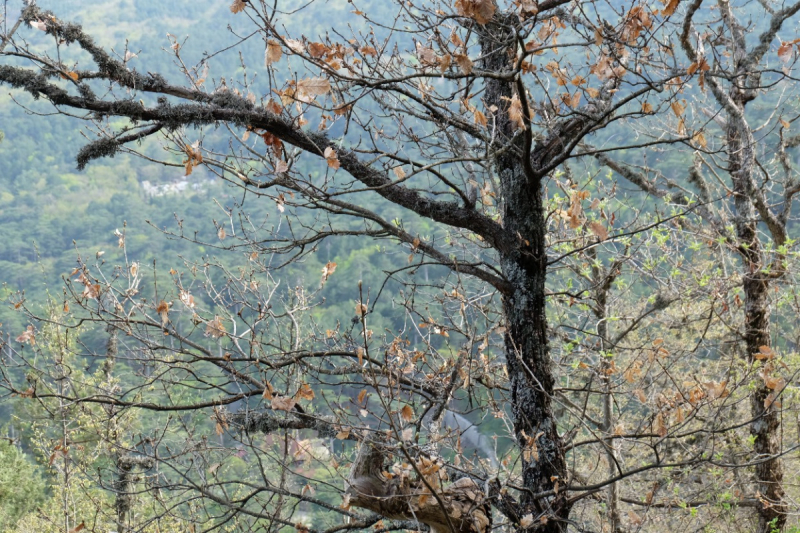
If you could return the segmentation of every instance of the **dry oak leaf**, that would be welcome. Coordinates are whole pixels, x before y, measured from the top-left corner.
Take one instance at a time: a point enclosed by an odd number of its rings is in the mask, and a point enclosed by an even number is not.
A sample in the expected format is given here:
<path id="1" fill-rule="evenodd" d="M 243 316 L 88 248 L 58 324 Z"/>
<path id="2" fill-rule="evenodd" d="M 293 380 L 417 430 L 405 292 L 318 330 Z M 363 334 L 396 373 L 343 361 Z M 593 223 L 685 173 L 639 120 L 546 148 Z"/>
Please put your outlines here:
<path id="1" fill-rule="evenodd" d="M 330 49 L 325 44 L 316 42 L 311 42 L 307 44 L 307 49 L 310 56 L 314 58 L 320 58 L 327 53 Z"/>
<path id="2" fill-rule="evenodd" d="M 412 407 L 408 405 L 406 405 L 401 409 L 400 413 L 401 417 L 405 422 L 409 422 L 413 419 L 414 415 L 414 412 Z"/>
<path id="3" fill-rule="evenodd" d="M 517 125 L 518 129 L 526 129 L 526 123 L 525 125 L 524 115 L 521 102 L 517 94 L 515 94 L 510 100 L 510 106 L 509 104 L 508 114 L 511 121 Z"/>
<path id="4" fill-rule="evenodd" d="M 327 162 L 328 166 L 334 169 L 338 169 L 340 167 L 340 163 L 338 159 L 338 154 L 331 147 L 327 147 L 324 151 L 324 156 Z"/>
<path id="5" fill-rule="evenodd" d="M 662 15 L 667 17 L 672 15 L 675 11 L 680 1 L 681 0 L 669 0 L 669 1 L 662 11 Z"/>
<path id="6" fill-rule="evenodd" d="M 331 86 L 330 81 L 324 78 L 320 78 L 309 78 L 298 81 L 297 84 L 298 93 L 312 97 L 314 97 L 326 94 L 331 91 Z"/>
<path id="7" fill-rule="evenodd" d="M 467 55 L 463 54 L 459 54 L 455 56 L 456 62 L 461 70 L 463 74 L 468 75 L 472 73 L 473 67 L 473 63 Z"/>
<path id="8" fill-rule="evenodd" d="M 314 392 L 308 384 L 304 383 L 297 392 L 294 397 L 296 401 L 303 400 L 313 400 L 315 396 Z"/>
<path id="9" fill-rule="evenodd" d="M 338 263 L 333 262 L 329 262 L 322 268 L 322 280 L 323 284 L 335 271 Z"/>
<path id="10" fill-rule="evenodd" d="M 291 398 L 292 397 L 273 396 L 271 403 L 271 408 L 274 410 L 291 411 L 294 407 L 296 403 L 295 399 Z"/>
<path id="11" fill-rule="evenodd" d="M 20 335 L 15 338 L 16 342 L 23 343 L 29 342 L 31 345 L 35 345 L 35 337 L 34 328 L 32 325 L 28 325 L 25 331 Z"/>
<path id="12" fill-rule="evenodd" d="M 235 14 L 244 11 L 246 4 L 245 0 L 234 0 L 230 7 L 231 12 Z"/>
<path id="13" fill-rule="evenodd" d="M 226 330 L 219 316 L 216 315 L 214 319 L 207 322 L 205 331 L 205 335 L 217 339 L 222 337 L 226 335 Z"/>
<path id="14" fill-rule="evenodd" d="M 170 304 L 162 299 L 156 308 L 156 312 L 161 316 L 162 323 L 162 327 L 166 326 L 169 321 L 168 314 L 169 314 Z"/>
<path id="15" fill-rule="evenodd" d="M 493 0 L 456 0 L 455 5 L 458 14 L 472 19 L 482 25 L 487 24 L 492 18 L 496 10 L 496 6 Z"/>
<path id="16" fill-rule="evenodd" d="M 268 66 L 280 60 L 282 56 L 282 49 L 280 43 L 274 40 L 268 40 L 267 46 L 265 52 L 265 66 Z"/>
<path id="17" fill-rule="evenodd" d="M 601 240 L 606 240 L 609 235 L 607 230 L 603 224 L 598 221 L 592 221 L 588 223 L 589 229 Z"/>

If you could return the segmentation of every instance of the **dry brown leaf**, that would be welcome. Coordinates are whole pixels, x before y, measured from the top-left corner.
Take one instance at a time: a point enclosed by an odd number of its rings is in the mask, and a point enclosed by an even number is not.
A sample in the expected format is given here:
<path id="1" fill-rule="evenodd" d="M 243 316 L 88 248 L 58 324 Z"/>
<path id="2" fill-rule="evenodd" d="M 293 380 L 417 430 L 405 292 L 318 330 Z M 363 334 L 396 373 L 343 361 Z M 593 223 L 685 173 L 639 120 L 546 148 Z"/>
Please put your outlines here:
<path id="1" fill-rule="evenodd" d="M 345 493 L 343 497 L 343 500 L 341 505 L 340 506 L 341 510 L 342 509 L 346 511 L 351 509 L 350 501 L 351 496 L 349 493 Z"/>
<path id="2" fill-rule="evenodd" d="M 597 221 L 592 221 L 587 224 L 589 228 L 601 241 L 607 239 L 609 234 L 607 230 L 601 222 Z"/>
<path id="3" fill-rule="evenodd" d="M 496 10 L 496 6 L 493 0 L 456 0 L 455 5 L 458 14 L 476 20 L 479 24 L 484 25 L 488 23 L 492 18 Z"/>
<path id="4" fill-rule="evenodd" d="M 660 411 L 655 417 L 653 423 L 653 431 L 657 433 L 661 437 L 667 436 L 667 427 L 663 415 Z"/>
<path id="5" fill-rule="evenodd" d="M 414 415 L 414 412 L 411 406 L 407 405 L 406 405 L 401 409 L 400 413 L 401 417 L 405 422 L 409 422 L 413 419 Z"/>
<path id="6" fill-rule="evenodd" d="M 285 44 L 289 47 L 289 49 L 296 53 L 305 53 L 305 45 L 302 40 L 287 38 L 284 39 Z"/>
<path id="7" fill-rule="evenodd" d="M 267 45 L 265 52 L 265 66 L 268 66 L 280 60 L 282 56 L 282 50 L 281 46 L 279 42 L 274 40 L 268 40 Z"/>
<path id="8" fill-rule="evenodd" d="M 468 75 L 472 73 L 473 67 L 473 63 L 467 55 L 463 54 L 459 54 L 455 56 L 456 62 L 463 74 Z"/>
<path id="9" fill-rule="evenodd" d="M 162 327 L 166 326 L 169 321 L 169 317 L 168 316 L 170 308 L 170 304 L 162 299 L 157 306 L 156 311 L 161 317 L 162 323 Z"/>
<path id="10" fill-rule="evenodd" d="M 692 138 L 692 142 L 700 147 L 705 149 L 707 146 L 707 142 L 704 135 L 701 131 L 699 131 L 694 134 Z"/>
<path id="11" fill-rule="evenodd" d="M 450 67 L 452 63 L 452 57 L 449 53 L 439 58 L 438 63 L 439 61 L 439 66 L 440 72 L 445 73 Z"/>
<path id="12" fill-rule="evenodd" d="M 489 124 L 487 118 L 484 113 L 474 108 L 473 113 L 473 118 L 475 123 L 481 126 L 485 127 Z"/>
<path id="13" fill-rule="evenodd" d="M 207 322 L 205 331 L 205 335 L 217 339 L 222 337 L 226 335 L 226 330 L 223 323 L 221 318 L 216 315 L 214 319 Z"/>
<path id="14" fill-rule="evenodd" d="M 295 399 L 299 401 L 300 400 L 309 400 L 307 401 L 313 400 L 315 396 L 314 392 L 308 384 L 304 383 L 295 395 Z"/>
<path id="15" fill-rule="evenodd" d="M 28 325 L 25 331 L 20 335 L 16 337 L 15 341 L 20 343 L 24 343 L 28 342 L 32 345 L 35 345 L 35 334 L 33 325 Z"/>
<path id="16" fill-rule="evenodd" d="M 325 44 L 316 42 L 308 43 L 307 48 L 309 55 L 314 58 L 320 58 L 324 55 L 330 50 Z"/>
<path id="17" fill-rule="evenodd" d="M 784 63 L 788 63 L 792 59 L 793 53 L 793 48 L 792 43 L 788 42 L 782 42 L 781 46 L 778 49 L 777 53 L 780 60 Z"/>
<path id="18" fill-rule="evenodd" d="M 294 408 L 296 402 L 292 397 L 273 396 L 271 403 L 271 407 L 273 410 L 290 411 Z"/>
<path id="19" fill-rule="evenodd" d="M 266 385 L 264 390 L 262 394 L 262 397 L 268 400 L 272 400 L 273 398 L 273 394 L 274 390 L 272 386 L 269 382 L 266 382 Z"/>
<path id="20" fill-rule="evenodd" d="M 231 12 L 235 14 L 244 11 L 246 4 L 245 0 L 234 0 L 230 7 Z"/>
<path id="21" fill-rule="evenodd" d="M 322 282 L 324 283 L 329 277 L 331 275 L 336 271 L 337 263 L 333 262 L 329 262 L 322 268 Z"/>
<path id="22" fill-rule="evenodd" d="M 416 45 L 416 54 L 421 64 L 427 66 L 435 65 L 439 63 L 439 60 L 434 50 L 428 47 L 424 47 L 421 43 L 417 42 Z"/>
<path id="23" fill-rule="evenodd" d="M 301 93 L 310 97 L 314 97 L 326 94 L 331 91 L 331 86 L 330 81 L 324 78 L 307 78 L 297 82 L 298 93 Z"/>
<path id="24" fill-rule="evenodd" d="M 681 0 L 669 0 L 667 4 L 662 11 L 662 15 L 667 17 L 672 15 L 675 11 L 680 1 Z"/>
<path id="25" fill-rule="evenodd" d="M 324 151 L 324 156 L 326 160 L 329 167 L 334 169 L 338 169 L 340 167 L 340 163 L 338 159 L 338 155 L 334 149 L 328 146 Z"/>
<path id="26" fill-rule="evenodd" d="M 510 100 L 510 104 L 508 110 L 508 114 L 511 121 L 517 125 L 518 129 L 526 129 L 526 123 L 525 125 L 524 115 L 521 102 L 517 94 L 515 94 Z"/>

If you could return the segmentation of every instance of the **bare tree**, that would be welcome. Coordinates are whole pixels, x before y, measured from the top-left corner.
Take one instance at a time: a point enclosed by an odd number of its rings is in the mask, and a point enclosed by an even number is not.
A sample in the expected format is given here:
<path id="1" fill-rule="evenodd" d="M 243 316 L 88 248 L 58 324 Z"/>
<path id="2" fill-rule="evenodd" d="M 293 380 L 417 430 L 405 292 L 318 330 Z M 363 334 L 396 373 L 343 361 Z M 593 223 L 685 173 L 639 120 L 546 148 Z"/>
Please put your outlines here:
<path id="1" fill-rule="evenodd" d="M 91 385 L 66 382 L 21 350 L 16 360 L 36 370 L 25 387 L 7 372 L 6 387 L 25 398 L 104 406 L 110 420 L 121 410 L 146 413 L 159 423 L 126 440 L 97 431 L 99 440 L 113 443 L 117 459 L 116 506 L 109 519 L 125 532 L 151 527 L 164 517 L 186 519 L 205 529 L 295 526 L 298 530 L 415 529 L 485 533 L 498 524 L 528 531 L 637 531 L 657 511 L 675 527 L 725 524 L 743 530 L 782 531 L 793 508 L 784 486 L 781 460 L 799 444 L 780 432 L 780 414 L 794 408 L 785 390 L 793 374 L 774 349 L 769 290 L 788 271 L 792 196 L 799 190 L 785 151 L 796 145 L 780 112 L 763 117 L 763 142 L 778 142 L 777 159 L 761 162 L 746 107 L 769 87 L 790 86 L 797 42 L 772 43 L 800 8 L 796 5 L 665 2 L 658 10 L 641 3 L 461 0 L 451 3 L 398 1 L 390 23 L 355 9 L 362 26 L 334 26 L 326 36 L 303 36 L 286 28 L 289 4 L 236 0 L 230 10 L 251 20 L 265 52 L 265 78 L 209 78 L 207 61 L 187 66 L 178 41 L 171 47 L 185 84 L 133 69 L 127 54 L 116 57 L 98 46 L 84 29 L 30 5 L 21 14 L 26 26 L 53 36 L 57 53 L 39 53 L 15 35 L 7 37 L 0 81 L 91 122 L 97 137 L 77 155 L 79 169 L 97 158 L 136 150 L 130 144 L 161 134 L 174 154 L 162 163 L 184 168 L 187 176 L 199 165 L 279 210 L 281 222 L 268 226 L 231 207 L 217 227 L 217 246 L 246 252 L 250 266 L 237 270 L 205 260 L 170 274 L 174 287 L 143 288 L 143 267 L 128 257 L 115 271 L 81 260 L 68 287 L 74 308 L 50 319 L 70 327 L 89 321 L 109 325 L 123 346 L 105 355 L 105 380 Z M 399 331 L 374 332 L 370 321 L 378 289 L 353 282 L 354 313 L 333 326 L 312 319 L 318 290 L 281 286 L 274 272 L 314 254 L 323 241 L 344 235 L 395 242 L 410 255 L 389 277 L 405 284 L 393 299 L 405 321 Z M 514 445 L 488 449 L 472 431 L 482 455 L 469 461 L 463 447 L 470 430 L 466 418 L 495 417 Z M 357 445 L 346 472 L 310 434 Z M 318 527 L 297 522 L 304 504 L 342 518 Z M 428 264 L 448 271 L 428 287 L 413 275 Z M 131 494 L 150 494 L 153 511 L 135 518 Z M 247 476 L 226 468 L 238 453 L 251 456 Z M 204 434 L 208 427 L 192 417 L 209 412 L 220 442 Z M 129 475 L 134 466 L 154 473 L 139 489 Z M 130 118 L 130 126 L 112 132 L 110 117 Z M 319 286 L 341 273 L 328 261 Z M 75 61 L 87 53 L 96 68 L 77 68 Z M 745 357 L 719 347 L 730 337 Z M 764 16 L 747 26 L 739 21 L 756 13 Z M 118 376 L 120 357 L 131 375 Z M 18 340 L 33 343 L 33 327 Z M 668 484 L 678 496 L 658 496 Z M 742 430 L 753 434 L 751 451 Z"/>

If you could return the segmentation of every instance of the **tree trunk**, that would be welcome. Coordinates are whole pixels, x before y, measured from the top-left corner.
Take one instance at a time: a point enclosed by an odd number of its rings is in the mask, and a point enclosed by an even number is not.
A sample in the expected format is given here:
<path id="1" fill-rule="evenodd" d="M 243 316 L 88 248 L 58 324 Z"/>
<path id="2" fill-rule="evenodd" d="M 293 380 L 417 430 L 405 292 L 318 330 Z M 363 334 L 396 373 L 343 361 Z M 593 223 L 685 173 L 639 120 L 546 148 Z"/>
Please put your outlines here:
<path id="1" fill-rule="evenodd" d="M 541 177 L 532 172 L 527 157 L 525 136 L 510 119 L 507 112 L 509 101 L 515 95 L 515 82 L 489 78 L 486 83 L 485 99 L 487 107 L 497 106 L 496 121 L 498 136 L 506 142 L 512 142 L 515 146 L 495 159 L 495 169 L 499 179 L 502 201 L 502 220 L 506 231 L 520 240 L 515 250 L 501 254 L 500 261 L 503 274 L 513 289 L 502 301 L 506 322 L 505 353 L 511 388 L 511 405 L 516 441 L 522 452 L 522 479 L 526 491 L 521 494 L 519 516 L 532 515 L 534 521 L 529 530 L 545 532 L 566 532 L 569 509 L 565 493 L 557 488 L 566 484 L 566 463 L 551 404 L 554 382 L 549 354 L 545 303 L 545 286 L 547 263 L 545 240 L 546 230 Z M 515 18 L 512 14 L 507 20 L 499 17 L 482 29 L 481 44 L 484 57 L 484 68 L 494 72 L 509 72 L 513 67 L 515 36 L 513 29 Z M 546 497 L 537 497 L 536 493 L 555 491 Z M 516 95 L 526 102 L 525 95 Z"/>
<path id="2" fill-rule="evenodd" d="M 730 170 L 734 193 L 735 223 L 739 251 L 743 262 L 743 287 L 745 299 L 744 335 L 748 362 L 752 365 L 762 346 L 771 346 L 770 331 L 770 307 L 768 293 L 770 286 L 770 274 L 765 270 L 767 265 L 762 264 L 762 249 L 757 230 L 758 217 L 753 202 L 754 184 L 753 175 L 755 164 L 755 143 L 750 129 L 744 117 L 745 97 L 733 94 L 741 113 L 738 117 L 729 114 L 726 136 Z M 784 498 L 782 461 L 779 457 L 780 449 L 778 411 L 772 401 L 771 391 L 766 386 L 763 381 L 759 381 L 751 395 L 751 414 L 753 421 L 750 427 L 751 434 L 755 437 L 754 446 L 755 473 L 758 496 L 763 505 L 758 508 L 759 518 L 758 531 L 762 533 L 775 533 L 783 530 L 788 509 Z"/>

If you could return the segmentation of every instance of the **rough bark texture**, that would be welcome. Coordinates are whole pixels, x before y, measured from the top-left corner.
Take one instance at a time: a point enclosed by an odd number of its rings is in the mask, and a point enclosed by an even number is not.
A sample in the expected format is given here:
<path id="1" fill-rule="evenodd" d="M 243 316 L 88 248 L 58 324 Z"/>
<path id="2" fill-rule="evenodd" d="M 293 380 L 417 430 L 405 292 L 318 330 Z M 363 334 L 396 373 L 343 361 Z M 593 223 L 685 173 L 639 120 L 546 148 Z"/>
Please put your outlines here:
<path id="1" fill-rule="evenodd" d="M 565 532 L 569 509 L 565 494 L 557 492 L 557 484 L 565 485 L 566 469 L 564 453 L 551 404 L 554 383 L 548 346 L 545 306 L 545 284 L 547 261 L 545 246 L 546 229 L 541 176 L 532 171 L 528 151 L 530 141 L 509 118 L 507 113 L 497 113 L 497 131 L 506 141 L 513 139 L 514 149 L 506 151 L 494 162 L 503 198 L 503 224 L 508 233 L 518 237 L 517 247 L 500 253 L 502 272 L 515 290 L 504 296 L 503 305 L 506 319 L 505 350 L 512 394 L 512 413 L 517 444 L 522 449 L 523 483 L 526 491 L 522 492 L 519 515 L 531 514 L 535 520 L 530 530 L 549 532 Z M 512 66 L 508 51 L 515 44 L 512 26 L 500 18 L 483 28 L 482 45 L 485 69 L 497 72 L 509 71 Z M 505 111 L 515 93 L 515 83 L 495 79 L 487 81 L 485 96 L 487 103 Z M 555 494 L 540 499 L 536 494 L 555 490 Z"/>
<path id="2" fill-rule="evenodd" d="M 759 353 L 762 346 L 771 346 L 770 329 L 770 304 L 768 296 L 770 276 L 762 262 L 762 249 L 757 232 L 758 217 L 752 200 L 754 191 L 752 174 L 755 166 L 754 141 L 748 125 L 743 117 L 745 98 L 737 98 L 737 103 L 743 114 L 739 117 L 729 116 L 727 136 L 730 169 L 733 185 L 735 210 L 735 225 L 739 248 L 743 263 L 743 288 L 745 296 L 745 313 L 744 336 L 749 364 L 754 364 L 754 355 Z M 766 533 L 782 530 L 786 521 L 787 505 L 784 499 L 782 462 L 779 457 L 780 451 L 778 411 L 769 399 L 771 391 L 760 380 L 751 395 L 751 414 L 754 420 L 750 427 L 751 433 L 755 438 L 754 444 L 755 460 L 759 461 L 755 468 L 757 489 L 763 504 L 759 511 L 759 531 Z"/>

